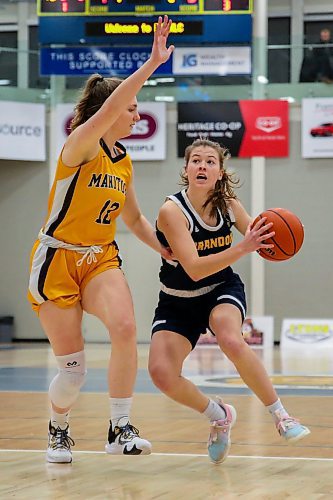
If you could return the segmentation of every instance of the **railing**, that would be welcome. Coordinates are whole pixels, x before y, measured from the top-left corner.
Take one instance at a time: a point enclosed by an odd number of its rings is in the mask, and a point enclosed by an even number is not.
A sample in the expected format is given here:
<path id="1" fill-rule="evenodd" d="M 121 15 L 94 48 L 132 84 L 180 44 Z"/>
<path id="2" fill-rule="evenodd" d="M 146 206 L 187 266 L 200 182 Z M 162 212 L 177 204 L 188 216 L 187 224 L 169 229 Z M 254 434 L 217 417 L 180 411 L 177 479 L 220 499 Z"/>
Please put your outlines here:
<path id="1" fill-rule="evenodd" d="M 314 50 L 323 50 L 323 44 L 272 44 L 267 46 L 267 75 L 263 75 L 255 81 L 250 77 L 225 77 L 198 75 L 194 76 L 177 76 L 168 79 L 152 77 L 140 93 L 140 100 L 196 101 L 252 99 L 254 86 L 263 86 L 263 97 L 269 99 L 286 99 L 292 102 L 297 102 L 306 97 L 324 97 L 333 96 L 333 83 L 316 81 L 299 82 L 301 71 L 304 64 Z M 0 47 L 0 99 L 50 103 L 56 93 L 58 102 L 63 102 L 75 100 L 78 90 L 82 85 L 86 77 L 63 77 L 55 76 L 47 77 L 39 75 L 39 51 L 20 51 L 14 48 L 6 47 Z M 325 44 L 325 48 L 330 48 L 333 54 L 333 44 Z M 293 75 L 290 69 L 293 65 Z M 26 67 L 22 68 L 25 61 Z"/>

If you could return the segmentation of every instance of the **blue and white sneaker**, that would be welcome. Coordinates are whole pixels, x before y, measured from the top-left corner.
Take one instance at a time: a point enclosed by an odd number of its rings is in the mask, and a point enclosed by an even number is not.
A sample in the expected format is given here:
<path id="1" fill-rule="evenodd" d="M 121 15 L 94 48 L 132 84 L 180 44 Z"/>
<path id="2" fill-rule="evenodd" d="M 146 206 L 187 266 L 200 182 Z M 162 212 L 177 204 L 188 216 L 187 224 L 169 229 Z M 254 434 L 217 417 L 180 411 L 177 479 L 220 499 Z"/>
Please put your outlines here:
<path id="1" fill-rule="evenodd" d="M 236 411 L 234 407 L 223 403 L 221 399 L 218 399 L 218 403 L 225 412 L 226 414 L 225 419 L 218 420 L 211 423 L 211 429 L 208 444 L 208 451 L 211 461 L 216 464 L 220 464 L 227 458 L 231 444 L 230 435 L 231 429 L 236 421 L 237 415 Z"/>
<path id="2" fill-rule="evenodd" d="M 279 433 L 288 443 L 292 444 L 300 440 L 306 436 L 310 434 L 311 431 L 305 426 L 304 426 L 296 419 L 290 416 L 283 416 L 279 415 L 279 411 L 276 411 L 275 414 L 276 423 L 276 427 Z"/>

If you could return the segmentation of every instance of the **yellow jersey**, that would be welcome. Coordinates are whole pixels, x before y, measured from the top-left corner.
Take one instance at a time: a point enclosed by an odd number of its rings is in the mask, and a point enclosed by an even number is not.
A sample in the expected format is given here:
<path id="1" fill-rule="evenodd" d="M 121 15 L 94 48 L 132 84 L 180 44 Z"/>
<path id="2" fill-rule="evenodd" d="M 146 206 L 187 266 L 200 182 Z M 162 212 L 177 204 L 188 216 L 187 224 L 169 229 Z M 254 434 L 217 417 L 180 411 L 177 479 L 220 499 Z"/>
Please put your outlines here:
<path id="1" fill-rule="evenodd" d="M 47 220 L 42 230 L 46 234 L 64 242 L 76 245 L 88 246 L 95 245 L 107 245 L 114 240 L 116 229 L 116 219 L 122 210 L 126 199 L 126 194 L 132 175 L 132 164 L 124 146 L 117 142 L 115 146 L 118 156 L 112 157 L 101 146 L 97 155 L 93 160 L 75 167 L 69 167 L 64 164 L 60 155 L 58 160 L 54 183 L 50 191 Z"/>

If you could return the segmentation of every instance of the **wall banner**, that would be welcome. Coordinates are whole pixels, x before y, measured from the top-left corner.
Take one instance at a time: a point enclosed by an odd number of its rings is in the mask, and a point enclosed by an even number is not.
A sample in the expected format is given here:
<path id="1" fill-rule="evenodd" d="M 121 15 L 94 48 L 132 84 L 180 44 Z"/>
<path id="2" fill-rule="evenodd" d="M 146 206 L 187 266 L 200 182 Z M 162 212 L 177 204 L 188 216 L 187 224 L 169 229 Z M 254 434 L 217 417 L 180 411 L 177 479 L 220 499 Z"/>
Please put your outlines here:
<path id="1" fill-rule="evenodd" d="M 132 160 L 141 161 L 166 160 L 166 102 L 139 102 L 138 108 L 140 119 L 133 128 L 132 133 L 128 138 L 120 140 L 125 146 Z"/>
<path id="2" fill-rule="evenodd" d="M 141 102 L 139 106 L 140 121 L 136 123 L 135 127 L 133 128 L 131 136 L 120 140 L 120 141 L 126 148 L 132 160 L 141 161 L 147 161 L 164 160 L 166 157 L 166 103 L 162 102 Z M 70 132 L 70 124 L 74 114 L 74 108 L 75 104 L 57 104 L 55 114 L 56 142 L 57 157 L 60 153 L 62 148 Z"/>
<path id="3" fill-rule="evenodd" d="M 242 334 L 244 339 L 251 347 L 262 348 L 273 348 L 274 344 L 274 318 L 271 316 L 247 316 L 244 321 L 242 327 Z M 217 345 L 216 338 L 208 329 L 206 333 L 201 335 L 198 342 L 199 345 Z"/>
<path id="4" fill-rule="evenodd" d="M 282 325 L 280 344 L 281 348 L 288 348 L 297 347 L 297 349 L 302 349 L 302 346 L 323 347 L 325 346 L 333 348 L 333 319 L 284 319 Z"/>
<path id="5" fill-rule="evenodd" d="M 246 46 L 239 47 L 180 47 L 175 49 L 173 61 L 173 74 L 178 75 L 218 75 L 222 76 L 235 75 L 251 75 L 251 48 Z"/>
<path id="6" fill-rule="evenodd" d="M 233 157 L 251 157 L 255 156 L 272 157 L 286 157 L 289 153 L 289 106 L 287 101 L 274 100 L 238 101 L 189 103 L 185 102 L 178 104 L 178 157 L 183 157 L 185 148 L 199 137 L 206 137 L 228 148 Z"/>
<path id="7" fill-rule="evenodd" d="M 134 48 L 126 47 L 121 48 L 117 47 L 72 47 L 56 48 L 42 47 L 40 50 L 40 75 L 56 75 L 79 76 L 98 73 L 104 76 L 126 76 L 131 74 L 139 68 L 150 57 L 151 47 L 138 47 Z M 172 56 L 167 62 L 163 64 L 157 69 L 155 74 L 172 74 Z"/>
<path id="8" fill-rule="evenodd" d="M 46 161 L 45 131 L 45 104 L 25 103 L 12 101 L 0 101 L 0 158 L 4 159 L 30 161 Z"/>
<path id="9" fill-rule="evenodd" d="M 318 98 L 314 99 L 302 99 L 302 158 L 333 158 L 333 98 Z"/>

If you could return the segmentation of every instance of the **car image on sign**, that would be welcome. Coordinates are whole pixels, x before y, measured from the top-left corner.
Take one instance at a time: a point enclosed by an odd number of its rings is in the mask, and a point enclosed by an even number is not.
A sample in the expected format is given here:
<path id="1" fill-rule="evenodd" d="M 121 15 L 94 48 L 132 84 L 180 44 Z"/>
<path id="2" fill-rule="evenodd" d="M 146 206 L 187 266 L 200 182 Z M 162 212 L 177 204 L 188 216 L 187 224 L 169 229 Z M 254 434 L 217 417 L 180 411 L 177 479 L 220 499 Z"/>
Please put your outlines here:
<path id="1" fill-rule="evenodd" d="M 312 137 L 328 137 L 333 136 L 333 123 L 324 123 L 320 125 L 311 129 L 310 133 Z"/>

